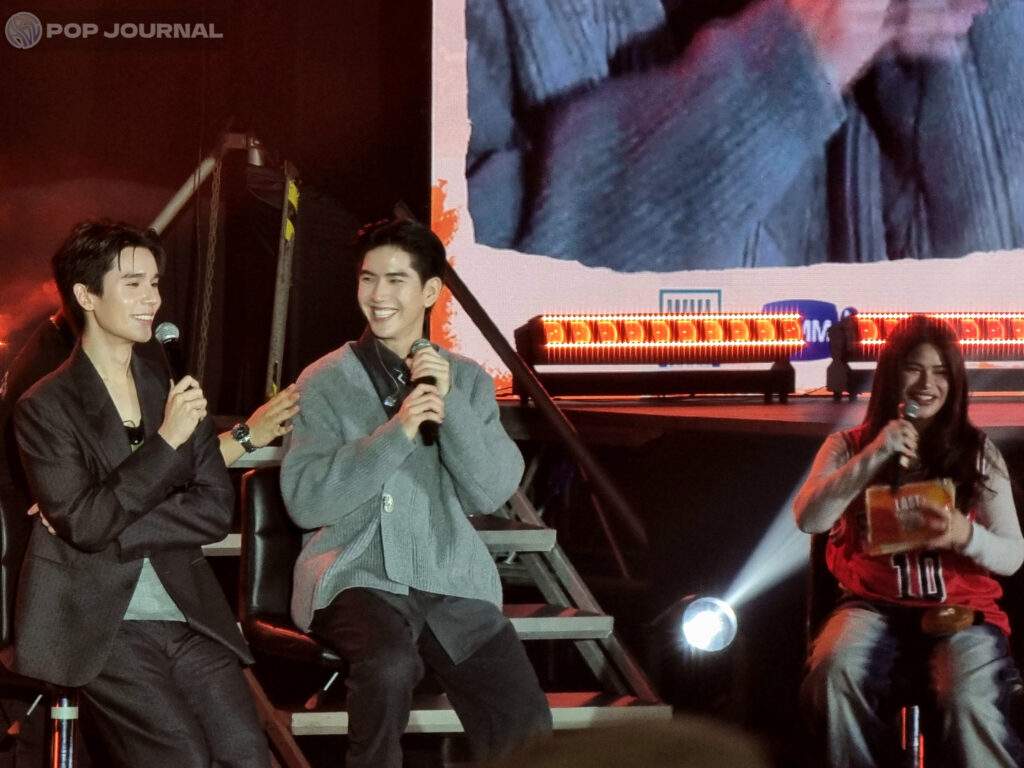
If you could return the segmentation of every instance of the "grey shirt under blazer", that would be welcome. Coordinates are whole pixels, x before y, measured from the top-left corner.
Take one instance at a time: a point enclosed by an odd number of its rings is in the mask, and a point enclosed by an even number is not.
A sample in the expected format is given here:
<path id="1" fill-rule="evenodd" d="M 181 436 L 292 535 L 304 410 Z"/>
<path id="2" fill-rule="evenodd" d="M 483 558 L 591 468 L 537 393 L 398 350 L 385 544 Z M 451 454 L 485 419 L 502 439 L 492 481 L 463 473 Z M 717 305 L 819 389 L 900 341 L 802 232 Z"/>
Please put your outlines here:
<path id="1" fill-rule="evenodd" d="M 222 539 L 231 528 L 234 494 L 210 419 L 204 419 L 187 442 L 175 450 L 158 435 L 169 385 L 165 373 L 135 354 L 131 364 L 145 426 L 145 442 L 133 453 L 114 404 L 88 356 L 77 346 L 67 362 L 28 391 L 17 404 L 15 422 L 19 446 L 32 494 L 57 535 L 50 534 L 41 523 L 34 523 L 19 582 L 15 624 L 14 670 L 60 685 L 82 686 L 97 676 L 104 667 L 147 556 L 166 590 L 194 630 L 224 644 L 246 662 L 252 659 L 221 589 L 200 547 Z"/>
<path id="2" fill-rule="evenodd" d="M 501 585 L 492 557 L 466 516 L 496 511 L 516 490 L 524 468 L 522 455 L 501 424 L 492 379 L 474 362 L 441 349 L 451 368 L 451 389 L 445 399 L 445 419 L 434 446 L 425 446 L 419 436 L 410 441 L 395 419 L 389 420 L 370 378 L 348 343 L 309 366 L 298 379 L 302 401 L 281 469 L 282 492 L 292 519 L 307 532 L 296 566 L 291 614 L 299 627 L 309 629 L 314 611 L 325 606 L 345 588 L 366 587 L 403 595 L 411 588 L 436 594 L 481 599 L 501 606 Z"/>

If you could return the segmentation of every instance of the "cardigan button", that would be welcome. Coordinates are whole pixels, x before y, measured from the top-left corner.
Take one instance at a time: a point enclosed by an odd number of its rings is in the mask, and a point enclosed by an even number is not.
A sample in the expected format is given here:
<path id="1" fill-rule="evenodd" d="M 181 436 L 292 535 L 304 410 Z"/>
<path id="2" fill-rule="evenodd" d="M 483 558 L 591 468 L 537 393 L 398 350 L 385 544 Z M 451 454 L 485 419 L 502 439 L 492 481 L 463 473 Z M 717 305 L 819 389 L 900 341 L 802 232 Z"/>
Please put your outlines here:
<path id="1" fill-rule="evenodd" d="M 389 513 L 393 510 L 394 506 L 394 501 L 393 497 L 389 494 L 385 493 L 382 497 L 382 507 L 384 512 Z"/>

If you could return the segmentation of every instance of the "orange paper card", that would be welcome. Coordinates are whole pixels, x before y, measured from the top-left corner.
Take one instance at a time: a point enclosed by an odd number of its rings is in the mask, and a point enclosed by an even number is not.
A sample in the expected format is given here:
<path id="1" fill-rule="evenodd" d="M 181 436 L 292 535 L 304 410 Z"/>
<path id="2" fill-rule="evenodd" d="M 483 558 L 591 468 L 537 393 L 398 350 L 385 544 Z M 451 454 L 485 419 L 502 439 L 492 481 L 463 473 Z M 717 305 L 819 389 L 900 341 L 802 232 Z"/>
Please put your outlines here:
<path id="1" fill-rule="evenodd" d="M 955 486 L 952 480 L 944 478 L 903 484 L 897 487 L 886 485 L 878 485 L 867 488 L 865 494 L 866 505 L 865 550 L 869 555 L 882 555 L 918 549 L 939 533 L 925 525 L 924 506 L 955 507 Z"/>

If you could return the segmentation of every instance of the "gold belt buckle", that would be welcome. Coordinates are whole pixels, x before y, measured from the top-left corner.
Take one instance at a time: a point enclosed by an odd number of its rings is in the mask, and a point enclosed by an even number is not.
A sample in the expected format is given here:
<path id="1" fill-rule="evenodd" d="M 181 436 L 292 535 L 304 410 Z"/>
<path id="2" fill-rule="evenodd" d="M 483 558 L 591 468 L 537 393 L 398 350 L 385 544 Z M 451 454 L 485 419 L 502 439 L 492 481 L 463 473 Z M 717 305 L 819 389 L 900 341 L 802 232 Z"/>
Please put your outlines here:
<path id="1" fill-rule="evenodd" d="M 926 608 L 921 614 L 921 630 L 925 635 L 938 637 L 948 636 L 974 625 L 975 612 L 973 609 L 960 605 L 943 605 Z"/>

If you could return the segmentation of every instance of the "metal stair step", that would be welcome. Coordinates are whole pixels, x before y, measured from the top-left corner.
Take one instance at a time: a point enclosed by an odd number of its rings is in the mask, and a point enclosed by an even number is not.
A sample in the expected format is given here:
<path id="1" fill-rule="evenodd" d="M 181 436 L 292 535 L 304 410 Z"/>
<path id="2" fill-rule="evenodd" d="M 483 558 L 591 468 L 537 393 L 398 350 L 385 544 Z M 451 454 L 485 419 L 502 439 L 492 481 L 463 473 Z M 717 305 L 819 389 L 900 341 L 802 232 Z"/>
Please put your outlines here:
<path id="1" fill-rule="evenodd" d="M 494 515 L 477 515 L 469 518 L 490 551 L 495 553 L 518 552 L 547 552 L 552 550 L 556 542 L 556 529 L 532 525 Z M 241 537 L 240 533 L 230 533 L 223 540 L 203 546 L 204 553 L 208 556 L 236 556 L 240 554 Z"/>
<path id="2" fill-rule="evenodd" d="M 629 722 L 670 719 L 672 713 L 670 705 L 659 702 L 643 701 L 633 696 L 592 692 L 560 692 L 547 694 L 555 729 L 580 729 Z M 464 729 L 445 696 L 415 697 L 406 733 L 460 733 Z M 282 712 L 293 734 L 298 736 L 346 734 L 348 729 L 348 711 L 336 709 L 310 712 Z"/>
<path id="3" fill-rule="evenodd" d="M 494 515 L 477 515 L 469 518 L 491 552 L 548 552 L 554 548 L 556 541 L 556 530 Z"/>
<path id="4" fill-rule="evenodd" d="M 575 608 L 541 604 L 505 604 L 502 611 L 512 622 L 520 638 L 524 640 L 553 639 L 601 639 L 609 637 L 614 629 L 614 617 L 605 614 L 590 612 Z"/>
<path id="5" fill-rule="evenodd" d="M 203 552 L 206 556 L 239 556 L 241 544 L 241 533 L 229 533 L 223 540 L 202 546 Z"/>

